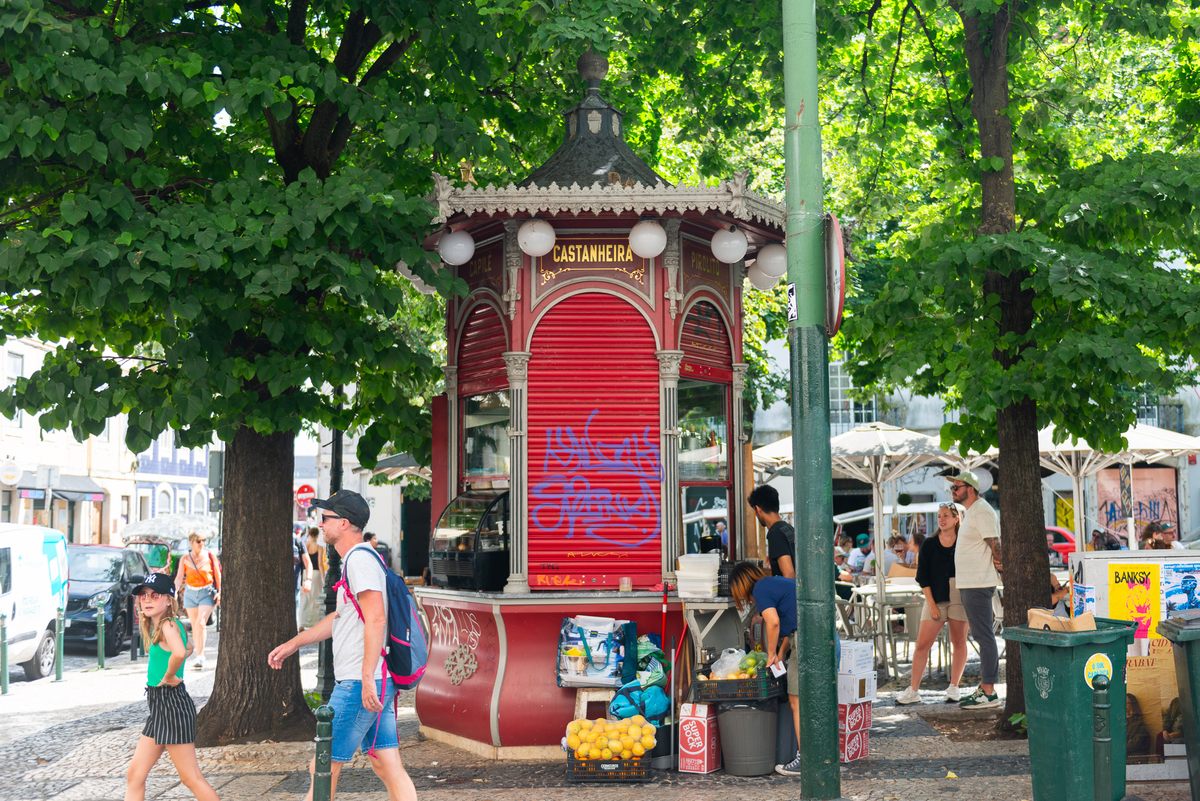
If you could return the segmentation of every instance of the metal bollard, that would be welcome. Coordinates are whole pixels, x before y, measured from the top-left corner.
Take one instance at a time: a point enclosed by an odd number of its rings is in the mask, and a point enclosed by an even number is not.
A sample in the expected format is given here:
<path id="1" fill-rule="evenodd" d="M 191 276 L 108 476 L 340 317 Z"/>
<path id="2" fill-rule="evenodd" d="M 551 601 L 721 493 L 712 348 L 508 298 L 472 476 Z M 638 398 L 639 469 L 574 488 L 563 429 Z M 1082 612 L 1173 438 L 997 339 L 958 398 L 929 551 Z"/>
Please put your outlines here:
<path id="1" fill-rule="evenodd" d="M 99 604 L 96 608 L 97 655 L 97 667 L 102 670 L 105 669 L 105 604 Z"/>
<path id="2" fill-rule="evenodd" d="M 332 793 L 332 785 L 331 762 L 333 709 L 327 705 L 323 705 L 316 710 L 317 723 L 315 740 L 316 746 L 315 767 L 313 779 L 313 801 L 331 801 Z"/>
<path id="3" fill-rule="evenodd" d="M 57 608 L 55 627 L 55 676 L 54 681 L 60 683 L 63 679 L 64 633 L 64 611 L 62 607 Z"/>
<path id="4" fill-rule="evenodd" d="M 1101 674 L 1094 677 L 1092 681 L 1093 693 L 1093 742 L 1094 798 L 1098 801 L 1112 801 L 1111 727 L 1110 717 L 1111 707 L 1108 695 L 1109 681 L 1107 677 Z"/>
<path id="5" fill-rule="evenodd" d="M 7 615 L 0 614 L 0 694 L 8 695 L 9 687 L 8 651 L 7 634 Z"/>
<path id="6" fill-rule="evenodd" d="M 130 662 L 138 662 L 139 652 L 141 645 L 140 627 L 135 625 L 132 629 L 130 635 Z"/>

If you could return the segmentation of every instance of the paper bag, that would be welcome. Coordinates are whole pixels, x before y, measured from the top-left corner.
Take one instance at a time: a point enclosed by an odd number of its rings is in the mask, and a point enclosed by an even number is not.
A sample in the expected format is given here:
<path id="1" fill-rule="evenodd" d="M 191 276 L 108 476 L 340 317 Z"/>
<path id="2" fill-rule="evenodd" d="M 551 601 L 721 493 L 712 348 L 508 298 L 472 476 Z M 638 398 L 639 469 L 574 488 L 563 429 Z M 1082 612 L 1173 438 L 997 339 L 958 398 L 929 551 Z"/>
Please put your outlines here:
<path id="1" fill-rule="evenodd" d="M 1055 616 L 1050 609 L 1030 608 L 1027 614 L 1027 623 L 1030 628 L 1059 632 L 1092 631 L 1097 629 L 1094 615 L 1090 612 L 1071 618 Z"/>

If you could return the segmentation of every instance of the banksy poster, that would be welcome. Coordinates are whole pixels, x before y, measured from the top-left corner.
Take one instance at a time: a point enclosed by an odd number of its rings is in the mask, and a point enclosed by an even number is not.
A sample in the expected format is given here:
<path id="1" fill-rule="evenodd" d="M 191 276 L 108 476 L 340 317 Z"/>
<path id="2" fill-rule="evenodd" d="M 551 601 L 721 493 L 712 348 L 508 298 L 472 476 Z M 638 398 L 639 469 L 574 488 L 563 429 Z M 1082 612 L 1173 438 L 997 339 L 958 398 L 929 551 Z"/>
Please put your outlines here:
<path id="1" fill-rule="evenodd" d="M 1118 562 L 1108 564 L 1109 615 L 1113 618 L 1137 622 L 1135 640 L 1158 637 L 1157 625 L 1162 613 L 1162 590 L 1160 578 L 1160 563 L 1138 563 Z"/>

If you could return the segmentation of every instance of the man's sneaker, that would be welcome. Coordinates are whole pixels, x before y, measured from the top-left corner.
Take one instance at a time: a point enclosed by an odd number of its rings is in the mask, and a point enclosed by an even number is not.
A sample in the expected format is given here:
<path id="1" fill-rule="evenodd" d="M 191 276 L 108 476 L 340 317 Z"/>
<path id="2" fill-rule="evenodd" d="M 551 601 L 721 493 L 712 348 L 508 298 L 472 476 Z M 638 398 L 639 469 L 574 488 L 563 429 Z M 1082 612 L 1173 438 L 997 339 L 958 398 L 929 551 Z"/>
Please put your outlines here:
<path id="1" fill-rule="evenodd" d="M 797 776 L 801 775 L 801 759 L 798 751 L 793 760 L 785 765 L 775 765 L 775 772 L 781 775 L 788 776 Z"/>
<path id="2" fill-rule="evenodd" d="M 987 694 L 979 687 L 969 696 L 960 702 L 960 708 L 969 709 L 986 709 L 999 707 L 1001 704 L 997 694 Z"/>
<path id="3" fill-rule="evenodd" d="M 895 703 L 899 705 L 908 705 L 921 703 L 919 692 L 909 687 L 898 693 L 895 699 Z"/>
<path id="4" fill-rule="evenodd" d="M 956 685 L 950 685 L 946 691 L 946 702 L 951 703 L 956 703 L 961 701 L 961 695 L 960 688 Z"/>

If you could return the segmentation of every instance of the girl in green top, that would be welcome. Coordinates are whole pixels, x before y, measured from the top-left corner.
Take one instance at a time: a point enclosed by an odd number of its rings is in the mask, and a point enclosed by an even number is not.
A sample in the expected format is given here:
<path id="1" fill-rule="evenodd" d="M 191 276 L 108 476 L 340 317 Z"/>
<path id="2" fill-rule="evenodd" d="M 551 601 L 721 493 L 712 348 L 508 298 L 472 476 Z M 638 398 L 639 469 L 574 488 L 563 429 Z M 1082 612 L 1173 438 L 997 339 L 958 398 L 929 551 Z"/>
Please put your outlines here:
<path id="1" fill-rule="evenodd" d="M 219 801 L 217 794 L 201 774 L 195 752 L 196 707 L 183 684 L 184 664 L 191 651 L 186 631 L 178 618 L 173 582 L 168 575 L 155 573 L 147 576 L 135 592 L 139 626 L 148 650 L 147 695 L 149 714 L 128 769 L 125 801 L 144 801 L 148 774 L 165 750 L 169 754 L 182 782 L 199 801 Z"/>

